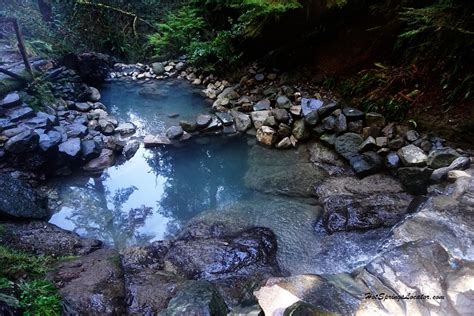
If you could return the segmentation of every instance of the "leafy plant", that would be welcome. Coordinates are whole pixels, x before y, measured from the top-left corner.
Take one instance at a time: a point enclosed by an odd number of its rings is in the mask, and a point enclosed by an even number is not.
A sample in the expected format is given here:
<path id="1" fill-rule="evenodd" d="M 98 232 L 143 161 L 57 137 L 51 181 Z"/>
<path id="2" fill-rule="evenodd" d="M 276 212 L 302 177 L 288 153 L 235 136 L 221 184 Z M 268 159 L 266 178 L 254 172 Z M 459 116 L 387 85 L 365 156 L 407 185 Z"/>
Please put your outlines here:
<path id="1" fill-rule="evenodd" d="M 20 295 L 19 306 L 25 311 L 24 315 L 42 315 L 46 316 L 61 315 L 61 297 L 57 294 L 57 290 L 51 282 L 43 279 L 39 279 L 26 282 L 20 283 L 19 287 Z"/>

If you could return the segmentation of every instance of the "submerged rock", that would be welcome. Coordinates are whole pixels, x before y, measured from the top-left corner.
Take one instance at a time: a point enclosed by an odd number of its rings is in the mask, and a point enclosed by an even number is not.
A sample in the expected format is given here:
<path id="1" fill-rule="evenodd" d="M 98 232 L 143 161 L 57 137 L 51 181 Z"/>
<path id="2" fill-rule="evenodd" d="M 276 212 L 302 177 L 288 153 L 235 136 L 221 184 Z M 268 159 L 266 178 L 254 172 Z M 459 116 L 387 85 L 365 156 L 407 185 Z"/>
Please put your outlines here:
<path id="1" fill-rule="evenodd" d="M 39 194 L 27 184 L 21 180 L 12 177 L 12 176 L 4 174 L 0 174 L 0 218 L 23 219 L 43 219 L 48 217 L 50 213 L 47 207 L 47 198 Z"/>
<path id="2" fill-rule="evenodd" d="M 166 136 L 170 139 L 177 139 L 181 137 L 183 135 L 184 131 L 181 127 L 182 126 L 170 126 L 166 131 Z"/>

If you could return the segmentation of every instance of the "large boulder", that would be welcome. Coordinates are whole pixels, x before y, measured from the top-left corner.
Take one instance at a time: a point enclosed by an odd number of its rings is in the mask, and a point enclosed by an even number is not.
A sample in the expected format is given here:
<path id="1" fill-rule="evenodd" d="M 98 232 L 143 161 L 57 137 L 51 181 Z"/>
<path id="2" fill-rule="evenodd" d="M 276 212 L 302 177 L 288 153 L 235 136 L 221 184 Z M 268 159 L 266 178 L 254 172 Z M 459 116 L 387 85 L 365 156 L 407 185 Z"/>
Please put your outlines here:
<path id="1" fill-rule="evenodd" d="M 432 150 L 428 156 L 427 163 L 430 168 L 436 169 L 446 167 L 450 165 L 453 161 L 460 157 L 460 154 L 455 150 L 449 147 L 443 147 L 445 148 L 436 149 Z"/>
<path id="2" fill-rule="evenodd" d="M 99 85 L 106 79 L 108 74 L 110 70 L 113 66 L 114 62 L 113 58 L 107 55 L 99 53 L 87 52 L 86 53 L 76 54 L 72 53 L 68 54 L 63 57 L 63 64 L 67 67 L 75 70 L 77 73 L 86 83 L 94 85 Z"/>
<path id="3" fill-rule="evenodd" d="M 25 219 L 42 219 L 47 218 L 50 214 L 47 205 L 47 198 L 41 195 L 35 190 L 21 180 L 17 179 L 5 174 L 0 174 L 0 218 Z"/>
<path id="4" fill-rule="evenodd" d="M 67 158 L 75 159 L 79 157 L 82 149 L 81 146 L 81 140 L 78 138 L 70 138 L 64 142 L 59 145 L 59 152 Z"/>
<path id="5" fill-rule="evenodd" d="M 63 313 L 70 315 L 123 315 L 126 313 L 125 300 L 125 292 L 123 276 L 123 272 L 121 268 L 119 255 L 116 251 L 108 249 L 100 249 L 82 257 L 62 262 L 57 269 L 57 270 L 50 274 L 50 279 L 54 282 L 63 301 Z"/>
<path id="6" fill-rule="evenodd" d="M 405 189 L 412 194 L 417 195 L 422 195 L 427 193 L 427 187 L 430 181 L 431 173 L 432 175 L 433 170 L 425 167 L 421 168 L 422 167 L 404 167 L 397 170 L 397 171 L 400 182 L 404 185 Z"/>
<path id="7" fill-rule="evenodd" d="M 10 138 L 5 144 L 5 150 L 12 153 L 16 154 L 20 154 L 32 151 L 37 148 L 39 139 L 39 135 L 31 130 L 27 130 L 16 135 Z"/>

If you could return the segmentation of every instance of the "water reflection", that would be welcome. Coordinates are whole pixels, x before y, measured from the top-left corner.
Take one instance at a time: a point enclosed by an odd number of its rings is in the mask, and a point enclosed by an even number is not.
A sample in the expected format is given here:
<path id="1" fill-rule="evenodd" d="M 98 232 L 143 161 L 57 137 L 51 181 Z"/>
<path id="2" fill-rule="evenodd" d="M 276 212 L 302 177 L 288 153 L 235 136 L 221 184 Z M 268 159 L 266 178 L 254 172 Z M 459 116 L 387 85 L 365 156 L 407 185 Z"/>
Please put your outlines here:
<path id="1" fill-rule="evenodd" d="M 141 148 L 131 160 L 106 170 L 102 176 L 94 178 L 81 175 L 55 181 L 63 204 L 49 221 L 63 228 L 75 231 L 81 235 L 100 239 L 120 247 L 135 244 L 143 244 L 154 240 L 170 238 L 184 223 L 197 214 L 205 210 L 220 207 L 247 198 L 251 193 L 244 188 L 243 177 L 247 168 L 247 144 L 244 138 L 229 139 L 217 138 L 207 145 L 200 145 L 192 142 L 181 148 L 170 147 L 151 150 Z"/>

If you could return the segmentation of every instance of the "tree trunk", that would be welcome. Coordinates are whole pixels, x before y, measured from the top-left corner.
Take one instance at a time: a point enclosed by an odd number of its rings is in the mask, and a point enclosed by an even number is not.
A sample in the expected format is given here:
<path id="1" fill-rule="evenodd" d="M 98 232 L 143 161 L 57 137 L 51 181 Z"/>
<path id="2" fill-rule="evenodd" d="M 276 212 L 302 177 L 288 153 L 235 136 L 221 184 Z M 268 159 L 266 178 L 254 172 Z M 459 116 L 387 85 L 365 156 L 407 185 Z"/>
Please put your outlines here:
<path id="1" fill-rule="evenodd" d="M 47 22 L 50 22 L 52 19 L 52 5 L 51 0 L 39 0 L 37 1 L 39 9 L 42 15 L 43 20 Z"/>

